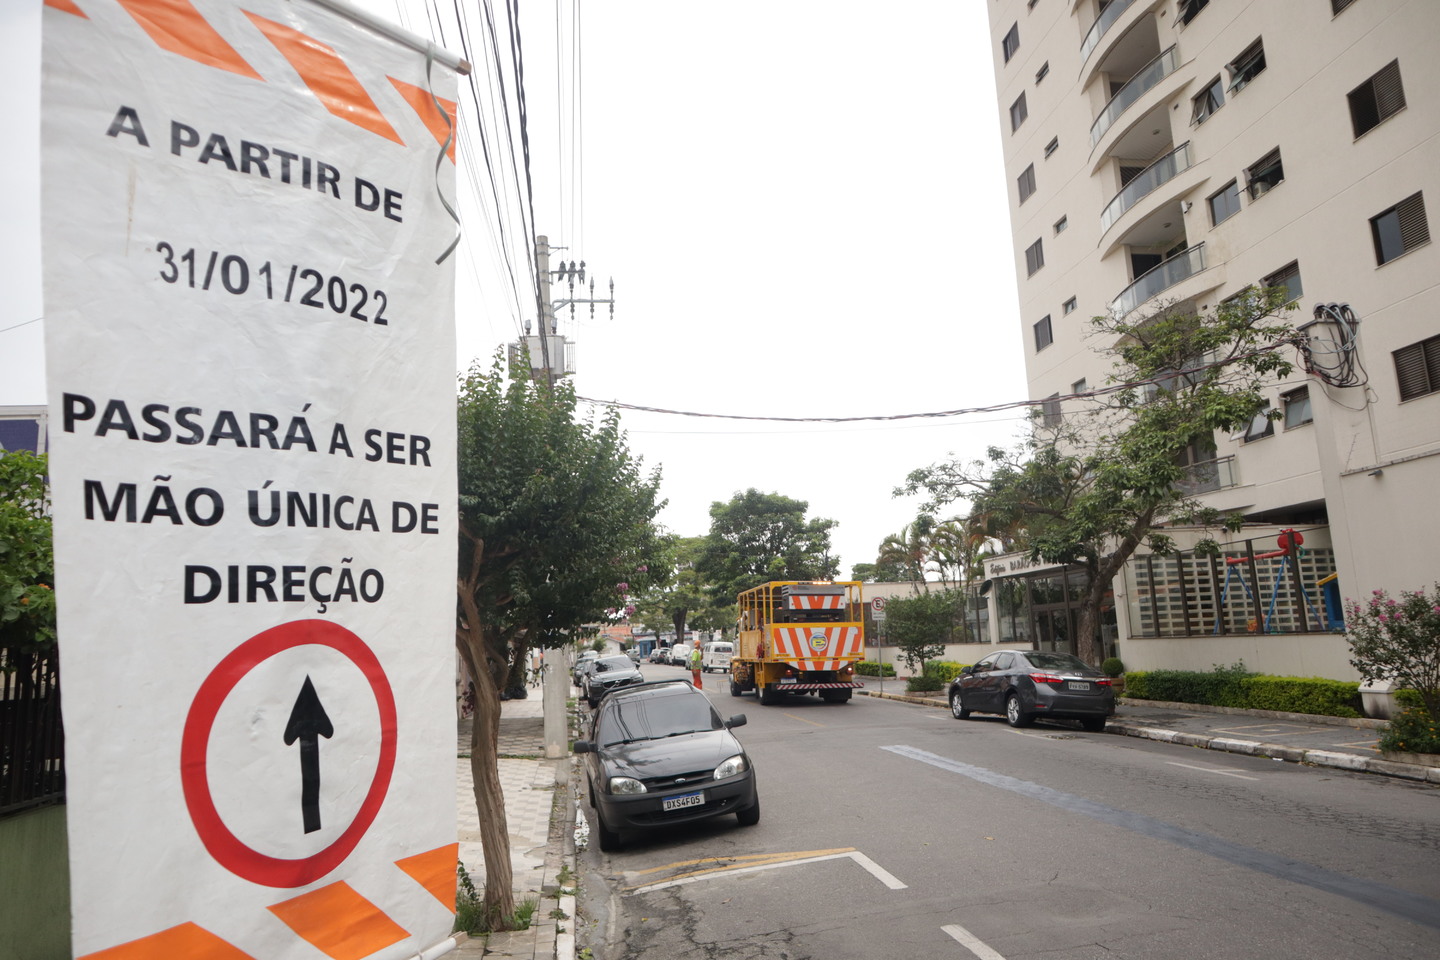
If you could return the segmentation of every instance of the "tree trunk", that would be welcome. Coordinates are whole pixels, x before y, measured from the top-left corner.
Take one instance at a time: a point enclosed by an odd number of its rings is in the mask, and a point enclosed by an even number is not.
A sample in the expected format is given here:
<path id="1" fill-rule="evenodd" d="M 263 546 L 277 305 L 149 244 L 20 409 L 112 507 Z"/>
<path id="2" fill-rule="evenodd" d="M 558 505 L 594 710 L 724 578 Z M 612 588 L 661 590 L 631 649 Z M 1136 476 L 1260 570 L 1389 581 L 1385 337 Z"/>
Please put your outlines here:
<path id="1" fill-rule="evenodd" d="M 476 700 L 471 727 L 470 763 L 484 859 L 485 877 L 482 905 L 486 926 L 491 930 L 512 929 L 515 910 L 508 828 L 498 767 L 498 729 L 501 707 L 494 668 L 488 664 L 483 651 L 483 639 L 472 627 L 464 653 L 475 677 Z M 502 683 L 506 675 L 503 670 L 500 675 Z"/>

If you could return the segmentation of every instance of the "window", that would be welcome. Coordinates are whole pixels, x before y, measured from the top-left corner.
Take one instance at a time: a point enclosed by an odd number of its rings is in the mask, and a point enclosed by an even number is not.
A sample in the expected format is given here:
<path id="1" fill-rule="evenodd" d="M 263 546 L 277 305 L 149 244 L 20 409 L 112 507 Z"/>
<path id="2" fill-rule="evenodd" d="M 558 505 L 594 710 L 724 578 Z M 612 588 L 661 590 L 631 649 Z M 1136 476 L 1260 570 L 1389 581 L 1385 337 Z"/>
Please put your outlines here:
<path id="1" fill-rule="evenodd" d="M 1245 443 L 1272 436 L 1274 432 L 1274 420 L 1270 418 L 1272 407 L 1267 403 L 1264 409 L 1256 414 L 1246 428 L 1243 439 Z"/>
<path id="2" fill-rule="evenodd" d="M 1227 66 L 1230 78 L 1229 91 L 1235 93 L 1242 89 L 1256 76 L 1265 70 L 1266 66 L 1265 54 L 1261 40 L 1257 39 Z"/>
<path id="3" fill-rule="evenodd" d="M 1298 262 L 1292 262 L 1274 273 L 1262 279 L 1262 287 L 1281 287 L 1285 289 L 1287 294 L 1286 302 L 1293 302 L 1303 296 L 1303 287 Z"/>
<path id="4" fill-rule="evenodd" d="M 1370 220 L 1378 265 L 1383 265 L 1428 242 L 1430 238 L 1422 193 L 1417 192 Z"/>
<path id="5" fill-rule="evenodd" d="M 1281 397 L 1284 414 L 1284 426 L 1286 430 L 1313 422 L 1313 418 L 1308 386 L 1304 386 L 1284 393 Z"/>
<path id="6" fill-rule="evenodd" d="M 1050 345 L 1053 341 L 1051 315 L 1047 315 L 1033 325 L 1035 348 L 1037 353 Z"/>
<path id="7" fill-rule="evenodd" d="M 1062 307 L 1063 311 L 1063 314 L 1067 315 L 1073 312 L 1077 309 L 1077 298 L 1073 296 L 1065 301 Z"/>
<path id="8" fill-rule="evenodd" d="M 1037 72 L 1035 77 L 1035 81 L 1037 85 L 1048 75 L 1049 69 L 1048 61 L 1046 61 Z"/>
<path id="9" fill-rule="evenodd" d="M 1027 271 L 1027 276 L 1033 276 L 1033 274 L 1043 267 L 1044 261 L 1042 241 L 1038 238 L 1034 243 L 1027 248 L 1025 252 Z"/>
<path id="10" fill-rule="evenodd" d="M 1240 201 L 1237 181 L 1232 180 L 1229 184 L 1208 198 L 1208 203 L 1212 225 L 1217 225 L 1240 211 Z"/>
<path id="11" fill-rule="evenodd" d="M 1089 390 L 1087 381 L 1084 377 L 1079 380 L 1074 382 L 1071 386 L 1071 395 L 1078 396 L 1086 394 Z"/>
<path id="12" fill-rule="evenodd" d="M 1042 401 L 1041 416 L 1043 427 L 1057 427 L 1064 421 L 1058 392 Z"/>
<path id="13" fill-rule="evenodd" d="M 1023 123 L 1028 116 L 1028 112 L 1026 104 L 1026 97 L 1023 92 L 1010 108 L 1010 117 L 1012 125 L 1012 132 L 1018 129 Z"/>
<path id="14" fill-rule="evenodd" d="M 1058 149 L 1058 136 L 1047 143 L 1044 149 L 1044 155 L 1046 159 Z"/>
<path id="15" fill-rule="evenodd" d="M 1066 216 L 1062 216 L 1054 225 L 1054 233 L 1057 235 L 1065 230 L 1068 226 L 1068 215 Z"/>
<path id="16" fill-rule="evenodd" d="M 1277 147 L 1246 170 L 1247 182 L 1247 190 L 1252 200 L 1261 196 L 1284 180 L 1283 166 L 1279 149 Z"/>
<path id="17" fill-rule="evenodd" d="M 1017 51 L 1019 46 L 1018 27 L 1018 21 L 1010 29 L 1002 40 L 1002 49 L 1004 60 L 1007 64 Z"/>
<path id="18" fill-rule="evenodd" d="M 1017 179 L 1018 189 L 1019 201 L 1022 205 L 1036 190 L 1035 182 L 1034 167 L 1031 163 Z"/>
<path id="19" fill-rule="evenodd" d="M 1354 133 L 1357 138 L 1404 108 L 1406 101 L 1398 61 L 1394 60 L 1347 95 Z"/>
<path id="20" fill-rule="evenodd" d="M 1193 107 L 1192 116 L 1192 124 L 1201 124 L 1224 105 L 1224 88 L 1221 78 L 1217 76 L 1206 87 L 1203 91 L 1192 98 Z"/>
<path id="21" fill-rule="evenodd" d="M 1352 3 L 1355 0 L 1331 0 L 1332 14 L 1338 14 Z"/>
<path id="22" fill-rule="evenodd" d="M 1181 25 L 1186 25 L 1192 21 L 1202 9 L 1208 5 L 1209 0 L 1180 0 L 1178 10 L 1178 19 Z"/>
<path id="23" fill-rule="evenodd" d="M 1440 391 L 1440 336 L 1436 336 L 1393 352 L 1401 401 Z"/>

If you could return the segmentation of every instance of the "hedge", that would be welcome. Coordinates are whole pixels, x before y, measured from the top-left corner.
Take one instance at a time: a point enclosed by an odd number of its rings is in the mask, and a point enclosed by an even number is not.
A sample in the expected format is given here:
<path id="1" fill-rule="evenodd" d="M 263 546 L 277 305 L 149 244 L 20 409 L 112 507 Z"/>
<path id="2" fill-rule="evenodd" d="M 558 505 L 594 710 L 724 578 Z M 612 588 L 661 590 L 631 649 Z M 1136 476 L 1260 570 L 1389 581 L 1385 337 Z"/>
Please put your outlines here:
<path id="1" fill-rule="evenodd" d="M 922 670 L 924 676 L 938 678 L 942 684 L 947 684 L 960 674 L 963 665 L 956 661 L 925 661 Z"/>
<path id="2" fill-rule="evenodd" d="M 895 677 L 896 673 L 893 665 L 888 663 L 882 664 L 876 662 L 862 661 L 857 663 L 855 668 L 857 673 L 861 675 L 874 676 Z"/>
<path id="3" fill-rule="evenodd" d="M 1260 675 L 1229 669 L 1220 669 L 1212 672 L 1165 670 L 1126 672 L 1125 677 L 1125 695 L 1132 698 L 1341 717 L 1362 717 L 1359 683 L 1317 678 L 1306 678 Z"/>

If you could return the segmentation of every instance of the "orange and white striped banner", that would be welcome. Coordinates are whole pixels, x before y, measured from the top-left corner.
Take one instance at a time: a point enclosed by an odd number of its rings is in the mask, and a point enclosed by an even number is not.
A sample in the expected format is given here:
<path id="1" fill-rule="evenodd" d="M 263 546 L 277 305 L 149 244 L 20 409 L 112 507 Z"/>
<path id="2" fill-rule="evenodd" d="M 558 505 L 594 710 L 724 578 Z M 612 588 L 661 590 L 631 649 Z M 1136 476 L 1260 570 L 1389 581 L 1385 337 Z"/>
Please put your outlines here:
<path id="1" fill-rule="evenodd" d="M 843 609 L 845 605 L 845 597 L 840 594 L 829 595 L 802 594 L 788 596 L 788 609 L 823 610 Z"/>
<path id="2" fill-rule="evenodd" d="M 438 60 L 315 0 L 46 0 L 42 14 L 42 233 L 58 618 L 66 642 L 65 717 L 73 956 L 87 960 L 399 960 L 445 942 L 453 925 L 457 860 L 451 623 L 455 533 L 454 262 L 441 256 L 453 241 L 455 75 Z"/>
<path id="3" fill-rule="evenodd" d="M 809 671 L 839 669 L 847 663 L 863 658 L 863 639 L 859 625 L 836 625 L 776 626 L 771 628 L 771 657 L 793 663 L 798 669 Z"/>

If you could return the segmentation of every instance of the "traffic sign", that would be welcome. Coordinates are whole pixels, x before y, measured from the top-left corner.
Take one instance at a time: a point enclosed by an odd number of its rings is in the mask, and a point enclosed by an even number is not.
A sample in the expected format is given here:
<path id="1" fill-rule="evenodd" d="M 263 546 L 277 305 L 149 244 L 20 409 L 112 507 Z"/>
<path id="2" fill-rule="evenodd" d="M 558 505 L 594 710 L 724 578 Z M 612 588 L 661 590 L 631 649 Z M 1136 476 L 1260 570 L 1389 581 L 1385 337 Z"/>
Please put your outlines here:
<path id="1" fill-rule="evenodd" d="M 871 601 L 872 619 L 877 622 L 884 621 L 886 616 L 886 608 L 887 598 L 883 597 L 874 597 Z"/>
<path id="2" fill-rule="evenodd" d="M 181 749 L 181 779 L 188 811 L 204 846 L 219 863 L 246 880 L 272 887 L 299 887 L 326 875 L 353 850 L 375 818 L 389 785 L 396 757 L 396 713 L 393 693 L 375 654 L 353 632 L 327 621 L 312 619 L 285 624 L 260 633 L 233 650 L 209 675 L 195 696 L 185 723 Z M 308 856 L 286 858 L 263 853 L 237 835 L 220 811 L 212 788 L 211 747 L 217 715 L 243 679 L 262 664 L 288 650 L 308 645 L 333 649 L 357 667 L 366 680 L 379 713 L 378 741 L 373 747 L 379 759 L 359 809 L 335 839 Z M 334 728 L 308 674 L 284 727 L 283 748 L 300 740 L 301 815 L 305 834 L 321 829 L 319 736 L 333 737 Z"/>

